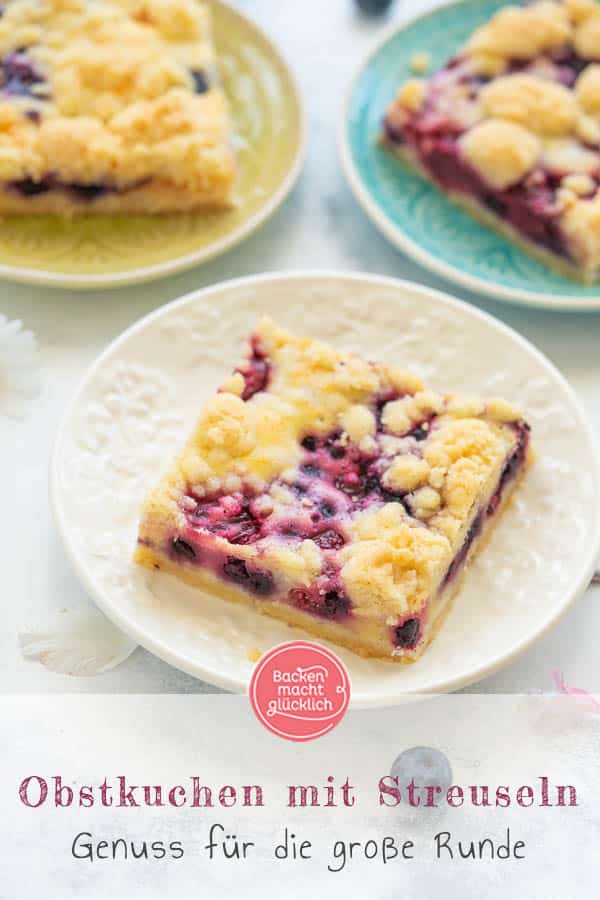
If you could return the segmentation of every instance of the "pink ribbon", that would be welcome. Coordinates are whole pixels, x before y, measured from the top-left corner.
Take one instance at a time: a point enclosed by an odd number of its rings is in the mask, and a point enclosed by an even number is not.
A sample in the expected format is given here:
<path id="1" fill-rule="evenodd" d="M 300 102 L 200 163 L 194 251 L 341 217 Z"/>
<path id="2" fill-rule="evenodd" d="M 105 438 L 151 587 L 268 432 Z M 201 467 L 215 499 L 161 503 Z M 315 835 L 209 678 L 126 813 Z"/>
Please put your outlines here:
<path id="1" fill-rule="evenodd" d="M 553 676 L 556 688 L 559 693 L 575 696 L 595 711 L 600 711 L 600 702 L 597 701 L 594 696 L 584 689 L 568 686 L 565 682 L 563 673 L 555 669 Z"/>

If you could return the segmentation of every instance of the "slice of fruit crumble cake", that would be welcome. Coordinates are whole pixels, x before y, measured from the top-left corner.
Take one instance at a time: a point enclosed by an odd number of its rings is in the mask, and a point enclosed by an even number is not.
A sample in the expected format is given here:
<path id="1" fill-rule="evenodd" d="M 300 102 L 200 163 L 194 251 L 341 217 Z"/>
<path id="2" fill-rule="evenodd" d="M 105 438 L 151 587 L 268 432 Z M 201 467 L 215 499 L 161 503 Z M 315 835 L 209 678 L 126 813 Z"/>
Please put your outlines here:
<path id="1" fill-rule="evenodd" d="M 388 146 L 451 198 L 560 272 L 590 283 L 600 276 L 600 4 L 594 0 L 534 0 L 522 6 L 507 5 L 474 32 L 460 52 L 427 80 L 410 79 L 402 87 L 384 119 L 384 140 Z"/>
<path id="2" fill-rule="evenodd" d="M 226 100 L 217 75 L 208 8 L 198 0 L 10 0 L 2 5 L 0 20 L 0 214 L 58 214 L 177 211 L 230 205 L 236 164 L 230 144 L 230 124 Z"/>
<path id="3" fill-rule="evenodd" d="M 503 400 L 481 400 L 441 394 L 425 389 L 418 377 L 329 347 L 320 341 L 296 337 L 265 318 L 251 338 L 238 369 L 206 405 L 193 434 L 173 468 L 148 497 L 142 514 L 136 558 L 144 566 L 169 572 L 223 599 L 242 601 L 259 611 L 366 655 L 412 662 L 426 646 L 458 586 L 461 573 L 516 485 L 529 459 L 529 428 L 518 410 Z"/>

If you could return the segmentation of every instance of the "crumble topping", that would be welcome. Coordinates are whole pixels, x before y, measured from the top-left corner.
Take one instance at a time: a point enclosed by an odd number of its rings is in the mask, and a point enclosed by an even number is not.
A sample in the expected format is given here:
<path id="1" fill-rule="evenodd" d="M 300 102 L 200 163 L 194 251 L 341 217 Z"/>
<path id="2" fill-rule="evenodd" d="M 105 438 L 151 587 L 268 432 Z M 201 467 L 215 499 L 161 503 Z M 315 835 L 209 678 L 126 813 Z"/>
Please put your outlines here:
<path id="1" fill-rule="evenodd" d="M 598 153 L 583 146 L 577 141 L 571 138 L 558 138 L 546 142 L 542 155 L 542 161 L 549 172 L 555 173 L 559 176 L 563 176 L 565 172 L 575 175 L 582 174 L 594 174 L 598 169 Z"/>
<path id="2" fill-rule="evenodd" d="M 430 414 L 440 412 L 444 404 L 444 397 L 433 392 L 424 390 L 408 396 L 386 403 L 382 411 L 382 421 L 385 427 L 393 433 L 403 434 L 409 431 L 411 427 L 411 423 L 419 421 Z"/>
<path id="3" fill-rule="evenodd" d="M 459 418 L 467 418 L 478 417 L 484 415 L 486 410 L 486 405 L 480 398 L 455 396 L 450 395 L 446 405 L 446 411 L 448 415 L 455 416 Z M 513 420 L 519 417 L 519 413 L 515 409 Z"/>
<path id="4" fill-rule="evenodd" d="M 339 419 L 339 423 L 344 431 L 347 435 L 350 441 L 360 444 L 363 439 L 374 435 L 376 430 L 376 423 L 374 413 L 363 405 L 354 405 L 340 414 Z"/>
<path id="5" fill-rule="evenodd" d="M 496 188 L 502 190 L 521 181 L 524 176 L 533 169 L 541 154 L 542 146 L 538 138 L 525 128 L 518 124 L 498 119 L 490 119 L 480 123 L 465 133 L 460 140 L 460 145 L 466 158 L 483 179 Z"/>
<path id="6" fill-rule="evenodd" d="M 579 76 L 576 82 L 575 91 L 578 102 L 585 112 L 592 116 L 600 117 L 600 65 L 593 64 L 586 67 Z"/>
<path id="7" fill-rule="evenodd" d="M 426 602 L 437 570 L 448 554 L 448 542 L 445 537 L 424 527 L 410 518 L 399 504 L 387 504 L 381 508 L 356 516 L 352 526 L 353 541 L 340 551 L 343 564 L 341 573 L 355 604 L 356 614 L 376 611 L 381 615 L 402 614 L 419 608 Z"/>
<path id="8" fill-rule="evenodd" d="M 501 398 L 491 398 L 485 405 L 485 413 L 488 417 L 497 422 L 506 423 L 518 421 L 522 416 L 521 410 L 516 406 Z"/>
<path id="9" fill-rule="evenodd" d="M 184 42 L 195 38 L 201 33 L 206 24 L 206 11 L 198 8 L 197 0 L 120 0 L 121 4 L 130 10 L 133 18 L 142 23 L 154 25 L 167 40 Z"/>
<path id="10" fill-rule="evenodd" d="M 561 187 L 577 196 L 584 196 L 591 193 L 595 190 L 595 182 L 589 175 L 583 174 L 573 174 L 564 177 L 561 182 Z"/>
<path id="11" fill-rule="evenodd" d="M 428 53 L 421 52 L 413 54 L 410 61 L 410 67 L 413 72 L 421 74 L 427 72 L 431 64 L 431 59 Z"/>
<path id="12" fill-rule="evenodd" d="M 513 121 L 538 135 L 551 137 L 570 133 L 573 129 L 577 118 L 577 105 L 573 92 L 563 86 L 536 76 L 523 74 L 513 74 L 496 78 L 481 90 L 480 99 L 484 115 L 489 118 Z"/>
<path id="13" fill-rule="evenodd" d="M 445 473 L 444 481 L 441 492 L 444 507 L 434 520 L 435 526 L 449 536 L 455 534 L 490 475 L 497 467 L 505 453 L 505 449 L 488 423 L 479 419 L 452 419 L 445 427 L 433 432 L 424 450 L 424 456 L 429 466 Z"/>
<path id="14" fill-rule="evenodd" d="M 589 115 L 581 115 L 578 120 L 576 127 L 576 135 L 581 141 L 590 146 L 596 146 L 600 145 L 600 120 Z"/>
<path id="15" fill-rule="evenodd" d="M 543 52 L 563 46 L 572 36 L 572 26 L 565 8 L 550 0 L 542 0 L 524 7 L 508 6 L 498 12 L 488 23 L 477 30 L 466 45 L 466 52 L 474 56 L 493 57 L 506 61 L 511 58 L 524 60 L 531 59 Z"/>
<path id="16" fill-rule="evenodd" d="M 321 552 L 316 544 L 311 540 L 303 540 L 298 547 L 293 548 L 272 542 L 265 546 L 262 555 L 262 561 L 267 569 L 274 569 L 285 578 L 285 587 L 298 586 L 310 586 L 320 573 L 322 568 L 322 559 Z"/>
<path id="17" fill-rule="evenodd" d="M 574 38 L 574 46 L 577 52 L 582 56 L 591 60 L 600 60 L 600 12 L 596 10 L 586 17 L 576 28 Z"/>
<path id="18" fill-rule="evenodd" d="M 426 83 L 421 79 L 414 79 L 407 80 L 400 90 L 397 98 L 399 103 L 408 110 L 415 112 L 421 107 L 426 95 Z"/>
<path id="19" fill-rule="evenodd" d="M 207 6 L 196 0 L 35 0 L 14 0 L 4 7 L 0 21 L 0 67 L 3 83 L 0 95 L 0 178 L 8 182 L 45 185 L 51 178 L 62 185 L 89 185 L 100 191 L 109 187 L 123 190 L 152 178 L 227 202 L 234 173 L 234 156 L 229 146 L 230 126 L 226 101 L 217 79 Z"/>
<path id="20" fill-rule="evenodd" d="M 575 256 L 583 262 L 590 261 L 596 267 L 600 265 L 600 195 L 596 194 L 593 199 L 581 199 L 567 208 L 563 216 L 562 222 L 565 232 L 570 240 Z"/>
<path id="21" fill-rule="evenodd" d="M 154 548 L 189 565 L 217 566 L 218 576 L 260 597 L 283 596 L 289 604 L 322 618 L 341 621 L 350 616 L 388 622 L 416 642 L 420 623 L 403 619 L 421 612 L 451 568 L 473 518 L 494 491 L 516 450 L 525 427 L 520 411 L 505 401 L 464 398 L 427 391 L 418 377 L 329 347 L 320 341 L 293 336 L 267 319 L 261 320 L 235 373 L 205 406 L 195 430 L 178 461 L 147 501 L 140 530 L 140 546 Z"/>
<path id="22" fill-rule="evenodd" d="M 422 168 L 426 174 L 450 194 L 464 194 L 511 227 L 529 243 L 574 267 L 586 281 L 598 276 L 600 253 L 596 229 L 594 200 L 600 185 L 600 4 L 595 0 L 534 0 L 522 6 L 506 6 L 475 32 L 460 54 L 426 81 L 408 81 L 388 111 L 385 124 L 388 141 Z"/>
<path id="23" fill-rule="evenodd" d="M 410 494 L 408 498 L 409 505 L 415 516 L 419 519 L 425 520 L 429 518 L 440 509 L 442 501 L 440 493 L 430 486 L 424 486 Z"/>
<path id="24" fill-rule="evenodd" d="M 596 0 L 565 0 L 565 6 L 571 19 L 576 25 L 582 22 L 597 11 L 597 5 Z"/>
<path id="25" fill-rule="evenodd" d="M 426 460 L 412 455 L 398 456 L 392 463 L 385 473 L 383 481 L 386 486 L 395 491 L 408 493 L 412 491 L 417 487 L 427 482 L 430 475 L 430 467 Z"/>

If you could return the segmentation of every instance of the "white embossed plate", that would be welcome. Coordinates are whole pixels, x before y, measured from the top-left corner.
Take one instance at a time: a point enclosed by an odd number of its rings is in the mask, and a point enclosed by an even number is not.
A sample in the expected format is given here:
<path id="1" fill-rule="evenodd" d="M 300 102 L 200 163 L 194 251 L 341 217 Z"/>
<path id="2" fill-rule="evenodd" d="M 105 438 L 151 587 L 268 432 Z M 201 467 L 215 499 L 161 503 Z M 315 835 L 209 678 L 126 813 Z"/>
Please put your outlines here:
<path id="1" fill-rule="evenodd" d="M 337 648 L 351 675 L 355 706 L 391 705 L 410 692 L 437 692 L 457 688 L 493 672 L 542 635 L 589 582 L 600 548 L 600 472 L 589 427 L 574 394 L 556 369 L 523 338 L 477 309 L 422 286 L 373 276 L 321 274 L 259 276 L 223 284 L 190 295 L 142 319 L 106 350 L 86 376 L 59 430 L 52 465 L 52 495 L 57 524 L 72 562 L 95 601 L 115 623 L 152 652 L 178 668 L 229 690 L 245 691 L 252 669 L 246 652 L 253 647 L 264 649 L 304 633 L 235 605 L 213 599 L 161 573 L 151 573 L 132 564 L 138 514 L 145 493 L 171 461 L 196 420 L 201 405 L 238 361 L 240 343 L 265 312 L 298 332 L 318 336 L 334 344 L 414 369 L 433 387 L 507 397 L 526 408 L 538 457 L 517 498 L 499 523 L 489 545 L 472 566 L 454 606 L 435 642 L 412 667 L 368 660 Z"/>

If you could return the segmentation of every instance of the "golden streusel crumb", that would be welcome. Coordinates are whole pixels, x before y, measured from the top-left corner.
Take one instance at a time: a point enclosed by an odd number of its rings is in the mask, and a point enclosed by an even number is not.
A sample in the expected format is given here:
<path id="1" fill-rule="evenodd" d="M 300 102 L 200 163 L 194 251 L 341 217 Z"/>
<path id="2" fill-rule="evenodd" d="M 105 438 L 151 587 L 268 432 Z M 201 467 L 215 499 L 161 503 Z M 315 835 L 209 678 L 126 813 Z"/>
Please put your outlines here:
<path id="1" fill-rule="evenodd" d="M 417 74 L 423 74 L 429 70 L 431 63 L 431 58 L 429 54 L 424 52 L 414 53 L 411 58 L 410 63 L 410 67 L 413 72 Z"/>
<path id="2" fill-rule="evenodd" d="M 389 146 L 447 191 L 516 239 L 534 254 L 588 283 L 600 276 L 600 241 L 596 230 L 594 197 L 600 190 L 600 3 L 596 0 L 533 0 L 523 5 L 507 4 L 475 31 L 454 59 L 428 79 L 407 79 L 387 111 L 385 137 Z M 446 133 L 450 145 L 455 144 L 457 175 L 465 179 L 468 187 L 444 187 L 447 173 L 425 158 L 426 141 L 420 144 L 418 135 L 441 122 L 441 137 Z M 521 195 L 531 214 L 540 216 L 539 237 L 534 229 L 523 226 L 501 193 L 513 189 L 518 203 Z"/>
<path id="3" fill-rule="evenodd" d="M 205 533 L 188 524 L 199 502 L 231 511 L 233 527 L 253 528 L 250 538 L 230 542 L 218 532 L 223 513 L 217 510 L 210 552 L 231 561 L 233 576 L 245 583 L 253 565 L 274 574 L 279 598 L 291 592 L 310 608 L 312 591 L 322 598 L 331 592 L 327 579 L 338 570 L 355 619 L 385 620 L 423 609 L 443 578 L 477 506 L 495 489 L 503 467 L 516 446 L 522 414 L 506 401 L 463 398 L 426 389 L 419 379 L 316 341 L 296 336 L 263 318 L 247 347 L 235 375 L 225 381 L 223 389 L 206 402 L 194 432 L 176 463 L 149 497 L 139 526 L 141 547 L 162 548 L 166 554 L 175 534 L 186 543 Z M 257 525 L 248 526 L 244 504 L 250 502 L 254 522 L 261 521 L 263 537 L 253 540 Z"/>
<path id="4" fill-rule="evenodd" d="M 4 8 L 0 21 L 0 50 L 4 63 L 6 83 L 0 102 L 0 178 L 14 186 L 0 196 L 0 213 L 19 212 L 29 199 L 32 212 L 64 209 L 64 213 L 125 209 L 154 212 L 171 209 L 230 205 L 236 165 L 230 143 L 231 128 L 227 103 L 218 78 L 208 7 L 197 0 L 14 0 Z M 18 191 L 21 185 L 39 184 L 41 189 Z"/>

